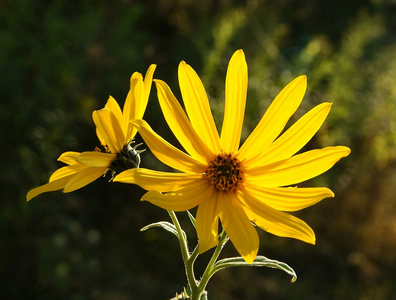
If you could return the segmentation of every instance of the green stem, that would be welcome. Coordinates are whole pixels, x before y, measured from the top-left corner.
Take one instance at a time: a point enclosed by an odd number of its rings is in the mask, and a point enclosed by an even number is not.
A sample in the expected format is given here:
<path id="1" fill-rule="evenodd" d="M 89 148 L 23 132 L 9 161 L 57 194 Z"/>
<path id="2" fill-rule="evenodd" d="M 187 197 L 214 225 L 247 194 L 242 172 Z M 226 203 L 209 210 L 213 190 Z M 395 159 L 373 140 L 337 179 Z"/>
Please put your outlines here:
<path id="1" fill-rule="evenodd" d="M 193 265 L 195 260 L 198 255 L 198 245 L 194 250 L 192 254 L 189 253 L 188 248 L 187 241 L 182 232 L 181 226 L 174 211 L 168 211 L 173 223 L 175 226 L 178 234 L 181 251 L 188 283 L 192 294 L 197 292 L 198 285 L 194 274 Z M 196 298 L 191 298 L 194 299 Z"/>
<path id="2" fill-rule="evenodd" d="M 223 229 L 223 231 L 220 235 L 219 241 L 215 250 L 206 268 L 198 287 L 199 293 L 200 296 L 205 289 L 208 282 L 212 275 L 212 271 L 213 267 L 217 260 L 224 246 L 228 239 L 228 237 L 225 231 Z M 192 297 L 193 300 L 196 299 L 200 300 L 197 298 Z"/>
<path id="3" fill-rule="evenodd" d="M 187 239 L 183 233 L 179 222 L 176 215 L 174 211 L 168 211 L 177 232 L 179 241 L 186 274 L 191 293 L 191 300 L 201 300 L 202 296 L 206 295 L 205 289 L 208 282 L 212 275 L 213 267 L 217 260 L 221 252 L 223 247 L 228 239 L 227 235 L 224 230 L 220 235 L 219 241 L 211 258 L 200 281 L 195 280 L 194 267 L 194 263 L 196 259 L 199 254 L 199 243 L 190 255 L 188 248 Z"/>
<path id="4" fill-rule="evenodd" d="M 197 245 L 191 254 L 191 255 L 188 262 L 192 264 L 192 267 L 196 259 L 199 254 L 199 244 L 197 244 Z"/>

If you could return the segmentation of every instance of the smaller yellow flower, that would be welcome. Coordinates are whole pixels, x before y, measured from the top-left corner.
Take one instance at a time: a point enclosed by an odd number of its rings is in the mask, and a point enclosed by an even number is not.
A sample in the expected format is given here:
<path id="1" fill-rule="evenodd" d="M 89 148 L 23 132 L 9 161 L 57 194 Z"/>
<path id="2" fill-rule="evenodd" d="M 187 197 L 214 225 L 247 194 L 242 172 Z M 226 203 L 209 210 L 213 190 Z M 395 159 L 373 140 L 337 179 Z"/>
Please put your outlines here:
<path id="1" fill-rule="evenodd" d="M 140 160 L 139 153 L 142 151 L 136 150 L 137 145 L 132 148 L 133 139 L 137 131 L 129 122 L 134 119 L 140 119 L 143 117 L 147 104 L 152 84 L 152 80 L 156 65 L 151 65 L 148 69 L 144 79 L 140 73 L 136 72 L 131 76 L 130 83 L 130 89 L 124 104 L 122 112 L 120 107 L 114 98 L 110 96 L 104 108 L 100 110 L 94 111 L 92 115 L 96 128 L 97 135 L 105 152 L 96 151 L 82 152 L 65 152 L 57 159 L 68 165 L 59 169 L 52 174 L 48 183 L 33 189 L 28 192 L 26 197 L 28 201 L 42 193 L 46 192 L 59 190 L 63 189 L 65 193 L 74 191 L 87 185 L 111 170 L 113 176 L 123 170 L 139 166 Z"/>

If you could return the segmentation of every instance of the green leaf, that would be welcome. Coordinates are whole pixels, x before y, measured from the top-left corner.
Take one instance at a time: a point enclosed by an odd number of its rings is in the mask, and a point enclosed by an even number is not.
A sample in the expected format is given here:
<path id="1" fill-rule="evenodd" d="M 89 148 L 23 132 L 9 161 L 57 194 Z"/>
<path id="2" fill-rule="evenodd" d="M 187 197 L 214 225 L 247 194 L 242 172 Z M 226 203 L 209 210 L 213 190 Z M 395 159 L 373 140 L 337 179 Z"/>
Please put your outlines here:
<path id="1" fill-rule="evenodd" d="M 193 215 L 188 211 L 187 210 L 188 216 L 191 222 L 195 229 L 195 225 L 196 221 Z"/>
<path id="2" fill-rule="evenodd" d="M 151 228 L 158 227 L 162 228 L 173 234 L 179 239 L 179 236 L 177 231 L 175 225 L 165 221 L 160 221 L 162 222 L 158 222 L 150 224 L 142 228 L 140 231 L 146 231 L 146 230 Z M 183 238 L 186 239 L 186 235 L 184 231 L 182 229 Z"/>
<path id="3" fill-rule="evenodd" d="M 283 271 L 292 276 L 291 282 L 295 282 L 297 280 L 297 276 L 294 270 L 289 266 L 285 263 L 274 260 L 269 259 L 263 256 L 257 256 L 255 260 L 254 260 L 252 264 L 248 264 L 242 257 L 236 257 L 223 259 L 215 263 L 211 271 L 211 276 L 216 273 L 216 272 L 229 267 L 246 266 L 251 266 L 266 267 L 278 269 Z"/>

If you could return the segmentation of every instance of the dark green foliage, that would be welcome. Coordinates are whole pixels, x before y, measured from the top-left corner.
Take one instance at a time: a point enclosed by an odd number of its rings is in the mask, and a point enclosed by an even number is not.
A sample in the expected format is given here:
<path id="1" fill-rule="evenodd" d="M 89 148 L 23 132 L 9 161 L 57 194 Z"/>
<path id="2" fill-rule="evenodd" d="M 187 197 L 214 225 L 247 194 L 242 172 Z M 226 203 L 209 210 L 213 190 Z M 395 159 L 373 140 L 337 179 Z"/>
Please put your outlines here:
<path id="1" fill-rule="evenodd" d="M 144 191 L 136 186 L 108 183 L 106 178 L 70 194 L 55 192 L 42 195 L 26 204 L 25 196 L 29 189 L 45 183 L 51 173 L 61 165 L 55 161 L 62 152 L 92 150 L 99 145 L 91 117 L 92 110 L 102 108 L 110 94 L 122 105 L 129 88 L 129 78 L 134 71 L 145 73 L 151 62 L 158 65 L 155 76 L 166 81 L 178 97 L 177 66 L 182 59 L 193 66 L 203 80 L 210 98 L 214 115 L 219 126 L 222 120 L 225 74 L 228 61 L 234 51 L 243 48 L 249 66 L 249 87 L 243 138 L 255 127 L 270 102 L 287 83 L 300 74 L 308 74 L 308 92 L 296 118 L 320 102 L 328 101 L 334 104 L 327 121 L 306 149 L 335 145 L 348 145 L 353 152 L 326 174 L 308 182 L 307 186 L 329 186 L 337 195 L 296 214 L 313 227 L 317 236 L 317 245 L 313 246 L 297 241 L 279 238 L 260 231 L 261 242 L 260 255 L 285 262 L 296 270 L 299 280 L 293 284 L 289 283 L 290 278 L 280 272 L 258 268 L 235 268 L 219 272 L 208 285 L 209 299 L 390 299 L 396 292 L 396 189 L 396 25 L 394 1 L 310 1 L 273 0 L 263 1 L 63 1 L 4 0 L 0 2 L 0 123 L 2 158 L 0 216 L 0 287 L 2 299 L 167 299 L 183 289 L 185 277 L 176 238 L 158 228 L 140 233 L 140 228 L 150 223 L 169 219 L 165 211 L 139 200 Z M 174 143 L 159 109 L 153 87 L 145 118 L 157 132 Z M 142 166 L 162 169 L 160 165 L 147 150 L 142 155 Z M 189 236 L 195 235 L 186 213 L 183 222 Z M 224 251 L 224 255 L 236 255 L 230 243 Z M 198 260 L 198 270 L 203 267 L 207 253 Z"/>

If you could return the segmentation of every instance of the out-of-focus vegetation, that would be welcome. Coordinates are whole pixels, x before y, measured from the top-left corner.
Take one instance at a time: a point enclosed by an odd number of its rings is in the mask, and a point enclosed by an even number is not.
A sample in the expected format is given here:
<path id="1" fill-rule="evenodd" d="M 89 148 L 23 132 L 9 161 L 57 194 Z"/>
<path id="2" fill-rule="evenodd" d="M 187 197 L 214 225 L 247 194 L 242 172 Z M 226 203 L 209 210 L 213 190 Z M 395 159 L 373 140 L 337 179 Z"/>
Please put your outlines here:
<path id="1" fill-rule="evenodd" d="M 138 187 L 107 183 L 106 178 L 70 194 L 55 192 L 42 195 L 26 204 L 25 195 L 29 189 L 47 182 L 50 174 L 61 165 L 55 161 L 62 152 L 92 150 L 98 144 L 91 116 L 92 110 L 102 108 L 110 94 L 122 104 L 129 87 L 129 77 L 135 70 L 144 73 L 151 62 L 158 65 L 155 77 L 165 80 L 178 96 L 177 69 L 178 61 L 185 60 L 201 75 L 208 92 L 215 117 L 220 121 L 223 109 L 224 79 L 228 61 L 234 51 L 243 48 L 249 67 L 249 87 L 244 130 L 244 138 L 256 124 L 271 101 L 283 86 L 300 74 L 308 74 L 308 91 L 296 118 L 320 102 L 333 101 L 333 108 L 325 124 L 306 148 L 340 145 L 350 146 L 352 153 L 324 175 L 306 184 L 310 186 L 329 186 L 335 193 L 337 198 L 326 200 L 297 214 L 312 226 L 317 236 L 316 247 L 289 239 L 282 239 L 260 231 L 261 243 L 260 254 L 287 262 L 295 269 L 300 278 L 292 285 L 287 276 L 276 270 L 245 268 L 225 270 L 214 277 L 208 287 L 210 299 L 390 299 L 396 292 L 396 3 L 391 0 L 315 1 L 311 0 L 223 1 L 164 0 L 156 1 L 52 1 L 6 0 L 0 2 L 0 110 L 1 150 L 0 253 L 1 299 L 168 299 L 183 288 L 185 278 L 176 238 L 156 228 L 143 233 L 138 230 L 151 222 L 169 219 L 165 211 L 138 200 L 144 191 Z M 172 141 L 157 104 L 154 87 L 145 117 L 156 131 Z M 143 166 L 162 168 L 149 153 L 144 153 Z M 237 254 L 230 243 L 223 255 Z M 208 253 L 197 262 L 204 264 Z"/>

